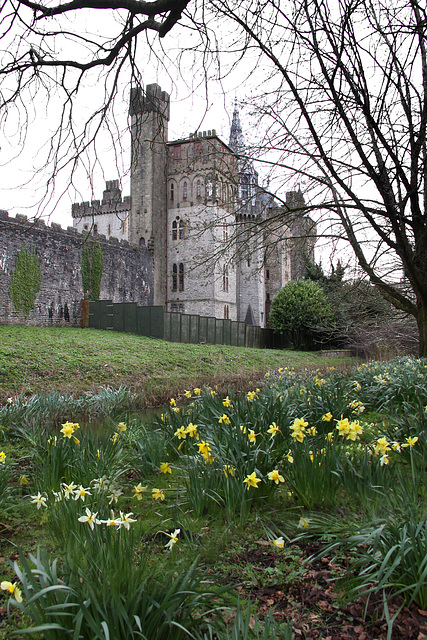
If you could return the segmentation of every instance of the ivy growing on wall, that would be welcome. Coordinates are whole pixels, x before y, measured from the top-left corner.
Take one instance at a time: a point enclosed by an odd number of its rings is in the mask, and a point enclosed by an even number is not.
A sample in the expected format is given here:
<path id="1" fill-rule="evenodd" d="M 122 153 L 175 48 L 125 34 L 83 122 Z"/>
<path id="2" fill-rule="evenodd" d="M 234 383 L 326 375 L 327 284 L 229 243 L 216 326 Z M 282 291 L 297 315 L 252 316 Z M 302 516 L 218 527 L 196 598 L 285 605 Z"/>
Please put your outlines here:
<path id="1" fill-rule="evenodd" d="M 12 274 L 9 292 L 9 296 L 16 310 L 23 313 L 27 318 L 35 302 L 37 295 L 40 290 L 41 278 L 41 270 L 38 258 L 33 247 L 28 250 L 26 245 L 23 245 L 18 254 L 15 269 Z"/>
<path id="2" fill-rule="evenodd" d="M 96 300 L 99 299 L 102 274 L 103 274 L 103 263 L 104 261 L 102 248 L 99 242 L 88 246 L 87 244 L 83 247 L 82 254 L 82 263 L 81 267 L 84 298 L 92 300 Z"/>

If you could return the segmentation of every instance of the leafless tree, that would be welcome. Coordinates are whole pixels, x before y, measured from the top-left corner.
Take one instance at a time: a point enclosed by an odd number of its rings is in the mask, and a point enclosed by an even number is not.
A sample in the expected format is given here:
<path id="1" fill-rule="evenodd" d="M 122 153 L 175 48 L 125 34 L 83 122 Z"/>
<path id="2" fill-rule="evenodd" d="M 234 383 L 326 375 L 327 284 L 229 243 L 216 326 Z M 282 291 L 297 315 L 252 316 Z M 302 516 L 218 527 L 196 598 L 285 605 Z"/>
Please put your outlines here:
<path id="1" fill-rule="evenodd" d="M 248 61 L 257 50 L 254 66 L 262 66 L 263 78 L 258 95 L 253 93 L 251 101 L 262 136 L 258 150 L 264 159 L 270 157 L 275 170 L 295 183 L 303 181 L 311 197 L 311 207 L 327 213 L 323 218 L 324 233 L 346 239 L 354 252 L 361 267 L 386 298 L 398 308 L 415 317 L 420 334 L 419 353 L 427 356 L 427 203 L 426 168 L 427 80 L 427 16 L 425 3 L 409 0 L 295 0 L 283 3 L 274 0 L 245 2 L 234 0 L 211 0 L 220 16 L 235 23 L 234 48 L 246 49 Z"/>

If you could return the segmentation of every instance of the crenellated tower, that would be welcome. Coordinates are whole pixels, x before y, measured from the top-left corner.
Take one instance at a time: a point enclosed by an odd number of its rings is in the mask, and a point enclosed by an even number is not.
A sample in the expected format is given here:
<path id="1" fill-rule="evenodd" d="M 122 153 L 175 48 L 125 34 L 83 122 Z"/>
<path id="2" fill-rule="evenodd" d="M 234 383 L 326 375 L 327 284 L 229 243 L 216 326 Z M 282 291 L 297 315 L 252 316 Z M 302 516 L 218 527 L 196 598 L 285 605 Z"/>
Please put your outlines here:
<path id="1" fill-rule="evenodd" d="M 129 220 L 129 241 L 133 244 L 147 247 L 153 252 L 154 268 L 154 305 L 164 305 L 166 301 L 167 253 L 167 153 L 166 146 L 168 135 L 169 107 L 169 95 L 156 84 L 146 85 L 144 93 L 140 88 L 132 89 L 130 99 L 131 131 L 131 212 Z"/>

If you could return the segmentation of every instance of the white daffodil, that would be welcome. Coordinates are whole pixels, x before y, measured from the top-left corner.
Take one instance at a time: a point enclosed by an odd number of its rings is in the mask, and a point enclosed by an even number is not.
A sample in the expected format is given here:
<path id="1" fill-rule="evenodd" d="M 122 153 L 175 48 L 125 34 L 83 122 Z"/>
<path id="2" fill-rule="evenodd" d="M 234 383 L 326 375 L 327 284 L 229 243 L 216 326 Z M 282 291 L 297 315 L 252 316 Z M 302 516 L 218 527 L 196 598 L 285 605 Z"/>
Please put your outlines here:
<path id="1" fill-rule="evenodd" d="M 85 510 L 87 515 L 80 516 L 78 519 L 79 522 L 86 523 L 89 525 L 92 530 L 93 530 L 96 523 L 97 525 L 101 524 L 101 521 L 96 517 L 98 516 L 98 512 L 92 513 L 86 506 Z"/>

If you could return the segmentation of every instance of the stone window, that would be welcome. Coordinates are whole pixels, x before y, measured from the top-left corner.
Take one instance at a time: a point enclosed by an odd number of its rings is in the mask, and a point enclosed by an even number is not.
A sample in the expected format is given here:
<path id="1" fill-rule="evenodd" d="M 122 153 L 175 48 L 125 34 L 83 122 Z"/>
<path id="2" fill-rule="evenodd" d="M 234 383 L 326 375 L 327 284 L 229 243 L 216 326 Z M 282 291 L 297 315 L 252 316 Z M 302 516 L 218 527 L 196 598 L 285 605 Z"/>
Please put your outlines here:
<path id="1" fill-rule="evenodd" d="M 267 280 L 270 279 L 270 270 L 268 269 L 266 269 L 266 278 Z"/>
<path id="2" fill-rule="evenodd" d="M 98 226 L 99 225 L 95 224 L 93 226 L 93 233 L 96 234 L 98 233 Z"/>
<path id="3" fill-rule="evenodd" d="M 225 305 L 224 306 L 224 319 L 229 319 L 229 305 L 227 304 Z"/>
<path id="4" fill-rule="evenodd" d="M 173 155 L 174 159 L 181 159 L 181 145 L 175 145 L 173 148 Z"/>
<path id="5" fill-rule="evenodd" d="M 172 269 L 172 291 L 176 292 L 177 290 L 178 274 L 178 270 L 177 265 L 178 264 L 174 263 Z"/>
<path id="6" fill-rule="evenodd" d="M 184 181 L 183 186 L 183 199 L 187 199 L 188 191 L 187 187 L 187 183 L 188 182 Z"/>
<path id="7" fill-rule="evenodd" d="M 178 235 L 180 240 L 183 239 L 184 239 L 184 221 L 181 219 L 178 224 Z"/>
<path id="8" fill-rule="evenodd" d="M 226 264 L 224 264 L 223 269 L 223 290 L 224 292 L 228 292 L 229 290 L 229 272 L 228 265 Z"/>
<path id="9" fill-rule="evenodd" d="M 170 188 L 170 199 L 172 203 L 174 200 L 174 185 L 175 184 L 171 183 Z"/>
<path id="10" fill-rule="evenodd" d="M 197 180 L 196 191 L 197 197 L 201 197 L 201 181 L 199 180 Z"/>
<path id="11" fill-rule="evenodd" d="M 183 263 L 180 263 L 179 266 L 179 291 L 184 291 L 184 267 Z"/>
<path id="12" fill-rule="evenodd" d="M 177 220 L 179 220 L 179 218 L 178 218 L 172 222 L 172 240 L 177 240 Z"/>
<path id="13" fill-rule="evenodd" d="M 178 307 L 178 312 L 181 314 L 185 313 L 184 312 L 184 306 L 183 304 L 179 304 Z"/>
<path id="14" fill-rule="evenodd" d="M 144 247 L 146 246 L 146 242 L 144 237 L 140 237 L 139 241 L 139 245 L 140 247 Z"/>
<path id="15" fill-rule="evenodd" d="M 172 240 L 175 241 L 179 239 L 181 240 L 184 239 L 185 235 L 184 230 L 185 227 L 184 222 L 178 215 L 172 223 Z"/>

